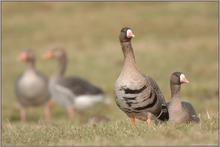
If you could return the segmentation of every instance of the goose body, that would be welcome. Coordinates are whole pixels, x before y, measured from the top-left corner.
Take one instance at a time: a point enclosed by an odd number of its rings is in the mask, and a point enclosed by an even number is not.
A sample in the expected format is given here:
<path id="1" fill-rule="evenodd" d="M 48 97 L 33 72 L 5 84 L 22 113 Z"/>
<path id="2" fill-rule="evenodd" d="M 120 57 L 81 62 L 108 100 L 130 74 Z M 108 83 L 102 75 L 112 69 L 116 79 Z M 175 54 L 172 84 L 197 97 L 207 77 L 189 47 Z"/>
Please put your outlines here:
<path id="1" fill-rule="evenodd" d="M 170 80 L 171 94 L 171 102 L 168 103 L 169 118 L 169 122 L 172 123 L 178 124 L 183 123 L 187 123 L 194 122 L 198 123 L 200 122 L 200 118 L 198 117 L 196 112 L 194 108 L 190 103 L 185 101 L 181 101 L 180 94 L 180 92 L 181 84 L 185 83 L 189 83 L 189 82 L 185 77 L 185 75 L 180 72 L 174 72 L 171 76 Z"/>
<path id="2" fill-rule="evenodd" d="M 65 108 L 67 108 L 69 115 L 70 118 L 72 118 L 73 109 L 76 110 L 83 112 L 82 111 L 89 108 L 94 106 L 98 103 L 100 102 L 109 103 L 109 99 L 105 96 L 104 92 L 100 88 L 81 78 L 74 76 L 64 76 L 65 71 L 67 62 L 66 54 L 64 50 L 60 48 L 57 48 L 50 50 L 44 54 L 44 58 L 48 59 L 51 58 L 56 58 L 58 61 L 58 68 L 57 70 L 50 79 L 49 90 L 52 96 L 57 102 L 61 106 Z"/>
<path id="3" fill-rule="evenodd" d="M 73 76 L 71 77 L 63 77 L 59 79 L 51 79 L 49 87 L 49 89 L 52 95 L 57 102 L 62 106 L 66 108 L 68 107 L 72 107 L 76 110 L 82 111 L 91 107 L 100 102 L 107 101 L 105 95 L 101 89 L 82 79 L 78 77 Z"/>
<path id="4" fill-rule="evenodd" d="M 25 71 L 17 78 L 15 85 L 15 93 L 18 100 L 21 106 L 20 111 L 20 117 L 22 122 L 26 121 L 26 107 L 32 106 L 45 105 L 44 112 L 45 118 L 48 119 L 49 115 L 49 111 L 48 102 L 50 98 L 50 97 L 48 89 L 48 79 L 44 74 L 40 72 L 35 69 L 35 59 L 33 54 L 31 50 L 24 50 L 19 56 L 19 60 L 27 62 L 27 66 Z"/>
<path id="5" fill-rule="evenodd" d="M 16 94 L 18 99 L 22 106 L 35 106 L 40 105 L 44 103 L 49 100 L 49 94 L 47 89 L 48 81 L 48 80 L 45 75 L 37 71 L 33 71 L 33 70 L 28 69 L 21 75 L 20 75 L 16 83 Z"/>
<path id="6" fill-rule="evenodd" d="M 130 28 L 124 27 L 120 33 L 119 38 L 124 56 L 124 64 L 121 72 L 118 78 L 115 83 L 114 91 L 116 104 L 118 105 L 118 107 L 130 117 L 133 125 L 135 124 L 135 118 L 140 120 L 145 121 L 149 124 L 150 119 L 154 119 L 157 118 L 161 120 L 168 120 L 168 114 L 164 97 L 157 84 L 150 76 L 142 74 L 137 68 L 135 63 L 135 59 L 133 49 L 131 44 L 131 40 L 134 36 Z"/>

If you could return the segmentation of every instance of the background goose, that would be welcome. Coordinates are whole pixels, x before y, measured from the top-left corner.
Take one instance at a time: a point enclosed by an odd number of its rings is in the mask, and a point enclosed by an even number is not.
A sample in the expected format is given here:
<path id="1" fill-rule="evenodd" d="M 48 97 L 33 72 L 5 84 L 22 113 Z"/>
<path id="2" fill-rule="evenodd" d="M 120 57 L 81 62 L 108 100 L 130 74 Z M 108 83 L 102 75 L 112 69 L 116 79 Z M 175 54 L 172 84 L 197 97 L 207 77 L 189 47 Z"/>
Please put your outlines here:
<path id="1" fill-rule="evenodd" d="M 49 90 L 52 96 L 58 103 L 59 104 L 67 109 L 70 119 L 72 119 L 73 115 L 73 109 L 77 110 L 79 112 L 83 112 L 83 110 L 91 107 L 100 102 L 109 103 L 110 99 L 106 98 L 106 97 L 102 89 L 93 85 L 89 82 L 78 77 L 73 76 L 65 77 L 64 75 L 67 64 L 67 58 L 65 50 L 61 48 L 55 48 L 44 53 L 44 55 L 43 55 L 45 59 L 55 58 L 58 62 L 58 67 L 56 72 L 51 76 L 49 86 Z"/>
<path id="2" fill-rule="evenodd" d="M 43 104 L 45 105 L 44 110 L 44 114 L 46 119 L 50 118 L 49 117 L 49 108 L 48 101 L 50 97 L 48 89 L 48 81 L 47 77 L 40 72 L 35 70 L 35 58 L 31 50 L 29 49 L 20 53 L 19 57 L 18 58 L 19 61 L 25 61 L 27 64 L 26 70 L 17 78 L 15 85 L 15 93 L 18 100 L 21 106 L 20 109 L 20 118 L 22 122 L 26 122 L 26 107 L 31 106 L 35 106 Z"/>
<path id="3" fill-rule="evenodd" d="M 168 113 L 166 105 L 165 99 L 156 82 L 152 78 L 147 75 L 142 74 L 136 67 L 135 59 L 133 49 L 131 44 L 131 40 L 134 36 L 130 28 L 124 26 L 121 30 L 119 37 L 120 42 L 124 56 L 124 64 L 121 72 L 118 78 L 115 83 L 114 91 L 116 103 L 120 109 L 128 115 L 131 119 L 132 125 L 136 124 L 135 123 L 135 118 L 141 120 L 146 121 L 149 125 L 151 119 L 157 118 L 164 121 L 168 119 Z"/>
<path id="4" fill-rule="evenodd" d="M 169 118 L 169 122 L 174 123 L 184 123 L 195 122 L 199 123 L 200 122 L 200 118 L 198 117 L 196 112 L 192 105 L 190 103 L 183 101 L 181 101 L 180 94 L 181 84 L 185 83 L 189 83 L 184 74 L 180 72 L 175 72 L 171 75 L 170 79 L 171 97 L 171 101 L 172 102 L 168 103 Z"/>

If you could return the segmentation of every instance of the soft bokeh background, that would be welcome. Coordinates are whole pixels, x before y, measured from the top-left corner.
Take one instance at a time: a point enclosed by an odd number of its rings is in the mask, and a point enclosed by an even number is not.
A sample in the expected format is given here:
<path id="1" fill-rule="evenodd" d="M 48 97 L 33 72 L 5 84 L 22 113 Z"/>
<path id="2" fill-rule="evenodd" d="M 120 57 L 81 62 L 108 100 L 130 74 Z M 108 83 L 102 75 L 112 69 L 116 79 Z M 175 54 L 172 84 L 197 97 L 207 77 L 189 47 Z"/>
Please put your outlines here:
<path id="1" fill-rule="evenodd" d="M 144 73 L 149 75 L 156 80 L 168 102 L 170 98 L 169 79 L 172 72 L 177 71 L 182 71 L 190 82 L 190 84 L 182 86 L 181 93 L 183 99 L 192 103 L 199 114 L 205 117 L 207 112 L 214 117 L 218 117 L 218 8 L 218 2 L 2 2 L 2 118 L 3 126 L 9 124 L 7 123 L 18 125 L 19 121 L 18 105 L 14 92 L 14 84 L 17 77 L 25 68 L 25 63 L 18 63 L 16 59 L 18 55 L 23 49 L 30 48 L 34 51 L 37 59 L 37 69 L 42 71 L 49 76 L 53 73 L 57 65 L 55 61 L 42 61 L 41 54 L 45 51 L 54 47 L 59 46 L 65 48 L 68 54 L 69 64 L 65 75 L 72 75 L 79 76 L 103 88 L 106 93 L 112 100 L 112 104 L 108 110 L 104 105 L 90 110 L 86 114 L 101 112 L 111 118 L 112 122 L 120 120 L 130 121 L 125 114 L 116 107 L 114 100 L 113 91 L 114 83 L 118 76 L 121 70 L 123 62 L 123 56 L 118 38 L 119 33 L 122 27 L 127 26 L 131 28 L 136 37 L 132 41 L 137 64 L 140 70 Z M 69 121 L 65 110 L 56 105 L 52 110 L 52 122 Z M 42 116 L 42 111 L 41 107 L 28 109 L 28 122 L 37 122 Z M 6 139 L 2 143 L 10 144 Z"/>

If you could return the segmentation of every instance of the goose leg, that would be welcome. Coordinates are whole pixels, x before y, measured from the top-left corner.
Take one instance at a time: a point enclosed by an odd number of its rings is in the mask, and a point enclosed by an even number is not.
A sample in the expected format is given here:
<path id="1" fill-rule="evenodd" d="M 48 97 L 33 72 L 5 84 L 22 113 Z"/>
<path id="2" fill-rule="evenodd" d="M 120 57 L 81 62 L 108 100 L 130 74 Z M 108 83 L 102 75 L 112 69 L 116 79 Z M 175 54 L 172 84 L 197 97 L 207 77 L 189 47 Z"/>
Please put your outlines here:
<path id="1" fill-rule="evenodd" d="M 68 107 L 67 110 L 70 121 L 71 120 L 73 119 L 73 108 L 72 107 Z"/>
<path id="2" fill-rule="evenodd" d="M 150 125 L 151 121 L 151 119 L 149 117 L 146 121 L 146 124 L 149 125 Z"/>
<path id="3" fill-rule="evenodd" d="M 84 114 L 84 112 L 83 111 L 79 111 L 78 113 L 81 119 L 83 118 Z"/>
<path id="4" fill-rule="evenodd" d="M 82 123 L 83 122 L 85 121 L 85 117 L 83 116 L 85 116 L 83 111 L 77 111 L 78 113 L 79 119 Z"/>
<path id="5" fill-rule="evenodd" d="M 51 110 L 55 108 L 57 104 L 56 103 L 54 100 L 50 100 L 48 103 L 48 105 L 50 109 Z"/>
<path id="6" fill-rule="evenodd" d="M 22 123 L 25 123 L 26 121 L 26 109 L 23 107 L 21 107 L 20 110 L 20 119 Z"/>
<path id="7" fill-rule="evenodd" d="M 50 116 L 50 112 L 49 103 L 46 103 L 44 107 L 44 116 L 46 121 L 48 121 Z"/>
<path id="8" fill-rule="evenodd" d="M 131 119 L 132 126 L 135 126 L 135 118 L 134 117 L 130 117 Z"/>

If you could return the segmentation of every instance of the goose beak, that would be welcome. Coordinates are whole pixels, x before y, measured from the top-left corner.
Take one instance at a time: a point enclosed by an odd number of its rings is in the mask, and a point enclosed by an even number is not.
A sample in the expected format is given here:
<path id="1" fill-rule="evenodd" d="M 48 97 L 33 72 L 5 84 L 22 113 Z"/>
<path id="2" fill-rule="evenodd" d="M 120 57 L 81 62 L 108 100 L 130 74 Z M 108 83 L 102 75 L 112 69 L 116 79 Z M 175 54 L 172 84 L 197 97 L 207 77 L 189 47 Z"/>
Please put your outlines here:
<path id="1" fill-rule="evenodd" d="M 17 60 L 20 61 L 25 61 L 27 58 L 27 54 L 24 52 L 23 52 L 18 56 Z"/>
<path id="2" fill-rule="evenodd" d="M 49 59 L 53 57 L 53 53 L 50 51 L 45 52 L 42 56 L 42 58 L 46 60 L 47 59 Z"/>
<path id="3" fill-rule="evenodd" d="M 133 38 L 135 37 L 135 36 L 132 32 L 130 36 Z"/>
<path id="4" fill-rule="evenodd" d="M 128 31 L 127 34 L 128 38 L 132 38 L 135 37 L 135 36 L 132 31 Z"/>
<path id="5" fill-rule="evenodd" d="M 133 38 L 136 36 L 131 32 L 132 33 L 128 35 L 132 38 Z"/>
<path id="6" fill-rule="evenodd" d="M 187 83 L 188 85 L 189 81 L 184 77 L 182 80 L 183 83 Z"/>

